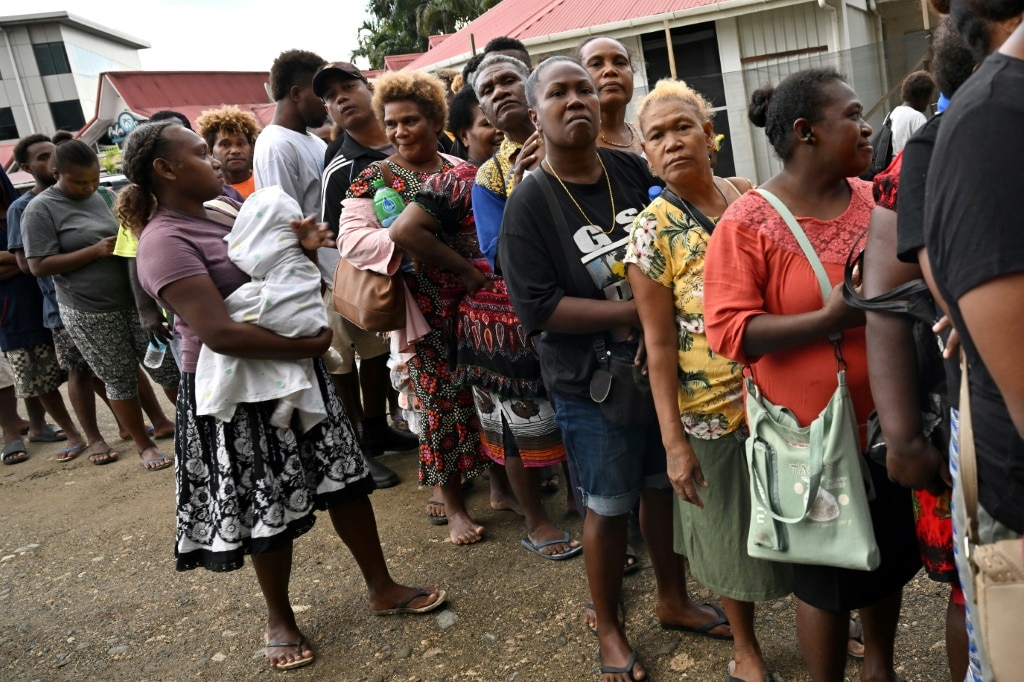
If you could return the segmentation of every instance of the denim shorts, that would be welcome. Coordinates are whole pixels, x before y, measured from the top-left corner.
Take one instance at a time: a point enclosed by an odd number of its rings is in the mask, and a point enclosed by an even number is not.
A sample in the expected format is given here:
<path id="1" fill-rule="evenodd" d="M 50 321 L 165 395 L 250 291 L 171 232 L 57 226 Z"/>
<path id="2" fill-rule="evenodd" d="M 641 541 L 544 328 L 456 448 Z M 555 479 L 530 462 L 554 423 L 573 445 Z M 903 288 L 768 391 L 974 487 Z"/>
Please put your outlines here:
<path id="1" fill-rule="evenodd" d="M 604 418 L 598 405 L 590 400 L 551 394 L 555 410 L 555 420 L 562 433 L 567 455 L 575 463 L 579 473 L 578 483 L 585 507 L 602 516 L 618 516 L 630 513 L 638 502 L 641 490 L 645 488 L 667 489 L 671 487 L 667 474 L 666 456 L 658 426 L 642 427 L 626 427 L 613 424 Z"/>

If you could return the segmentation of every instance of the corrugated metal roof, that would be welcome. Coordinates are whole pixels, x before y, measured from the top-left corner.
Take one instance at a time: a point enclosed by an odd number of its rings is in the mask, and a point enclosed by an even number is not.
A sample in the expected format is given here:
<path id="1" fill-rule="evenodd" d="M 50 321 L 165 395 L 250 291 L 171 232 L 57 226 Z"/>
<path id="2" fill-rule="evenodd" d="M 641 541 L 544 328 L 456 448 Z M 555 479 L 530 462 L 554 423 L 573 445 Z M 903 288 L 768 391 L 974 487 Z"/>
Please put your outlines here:
<path id="1" fill-rule="evenodd" d="M 407 53 L 405 54 L 391 55 L 384 57 L 385 67 L 384 71 L 399 71 L 418 58 L 425 53 Z"/>
<path id="2" fill-rule="evenodd" d="M 493 37 L 508 36 L 526 42 L 533 38 L 559 34 L 589 27 L 595 28 L 624 21 L 716 4 L 719 0 L 635 0 L 627 2 L 622 0 L 503 0 L 499 4 L 408 65 L 408 69 L 424 68 L 471 52 L 470 35 L 478 53 Z"/>
<path id="3" fill-rule="evenodd" d="M 217 107 L 223 104 L 267 104 L 268 98 L 264 85 L 269 79 L 268 72 L 223 72 L 139 71 L 135 72 L 112 72 L 105 74 L 130 109 L 139 113 L 171 108 L 177 110 L 197 106 L 208 108 Z"/>

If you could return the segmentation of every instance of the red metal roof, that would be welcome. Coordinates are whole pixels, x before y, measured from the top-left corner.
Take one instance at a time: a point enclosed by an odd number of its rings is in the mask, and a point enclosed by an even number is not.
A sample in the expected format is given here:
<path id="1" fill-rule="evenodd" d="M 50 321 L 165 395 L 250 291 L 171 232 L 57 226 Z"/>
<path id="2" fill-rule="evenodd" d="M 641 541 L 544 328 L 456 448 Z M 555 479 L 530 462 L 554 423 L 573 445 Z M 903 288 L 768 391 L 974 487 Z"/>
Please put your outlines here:
<path id="1" fill-rule="evenodd" d="M 112 72 L 104 74 L 123 99 L 130 110 L 141 115 L 150 115 L 162 109 L 173 109 L 185 114 L 192 122 L 202 111 L 226 104 L 235 104 L 256 114 L 264 125 L 272 118 L 274 105 L 269 103 L 265 85 L 269 78 L 268 72 L 198 72 L 140 71 L 136 72 Z M 270 118 L 263 119 L 269 107 Z"/>
<path id="2" fill-rule="evenodd" d="M 503 0 L 494 7 L 408 65 L 408 69 L 424 68 L 471 52 L 470 39 L 471 34 L 478 53 L 493 37 L 504 36 L 513 37 L 525 42 L 533 38 L 559 34 L 589 27 L 597 28 L 619 22 L 716 4 L 720 0 L 634 0 L 627 2 L 620 0 Z"/>
<path id="3" fill-rule="evenodd" d="M 410 63 L 414 61 L 425 53 L 406 53 L 408 54 L 390 55 L 384 57 L 385 66 L 384 71 L 398 71 L 403 69 Z"/>
<path id="4" fill-rule="evenodd" d="M 13 152 L 18 140 L 13 140 L 8 142 L 0 142 L 0 171 L 8 168 L 13 163 Z M 11 177 L 11 172 L 7 174 Z"/>

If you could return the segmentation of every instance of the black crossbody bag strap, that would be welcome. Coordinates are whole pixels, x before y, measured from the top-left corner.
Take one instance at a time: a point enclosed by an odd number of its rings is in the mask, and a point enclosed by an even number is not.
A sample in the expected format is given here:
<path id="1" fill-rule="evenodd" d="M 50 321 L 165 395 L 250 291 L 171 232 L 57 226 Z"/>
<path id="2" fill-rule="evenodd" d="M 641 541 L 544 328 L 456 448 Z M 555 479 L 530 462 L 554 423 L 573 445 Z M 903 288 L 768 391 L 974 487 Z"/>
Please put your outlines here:
<path id="1" fill-rule="evenodd" d="M 704 213 L 688 202 L 680 197 L 667 187 L 662 189 L 660 196 L 676 208 L 684 212 L 696 221 L 709 235 L 713 233 L 715 225 Z"/>
<path id="2" fill-rule="evenodd" d="M 912 306 L 911 297 L 922 293 L 929 292 L 927 285 L 923 279 L 917 279 L 906 282 L 888 291 L 871 298 L 864 298 L 856 289 L 853 282 L 853 272 L 856 266 L 863 262 L 863 250 L 858 250 L 858 245 L 867 232 L 867 229 L 857 238 L 847 258 L 844 270 L 844 281 L 843 294 L 845 302 L 850 306 L 859 309 L 872 312 L 889 312 L 919 316 Z"/>
<path id="3" fill-rule="evenodd" d="M 543 169 L 539 169 L 530 175 L 536 179 L 544 195 L 549 212 L 554 219 L 556 231 L 561 242 L 563 259 L 567 264 L 569 272 L 576 287 L 582 292 L 595 291 L 596 287 L 579 259 L 572 256 L 577 249 L 570 239 L 569 228 L 561 208 L 555 198 L 549 177 Z M 605 342 L 604 333 L 597 333 L 595 337 L 594 346 L 595 354 L 601 366 L 607 369 L 608 359 Z"/>

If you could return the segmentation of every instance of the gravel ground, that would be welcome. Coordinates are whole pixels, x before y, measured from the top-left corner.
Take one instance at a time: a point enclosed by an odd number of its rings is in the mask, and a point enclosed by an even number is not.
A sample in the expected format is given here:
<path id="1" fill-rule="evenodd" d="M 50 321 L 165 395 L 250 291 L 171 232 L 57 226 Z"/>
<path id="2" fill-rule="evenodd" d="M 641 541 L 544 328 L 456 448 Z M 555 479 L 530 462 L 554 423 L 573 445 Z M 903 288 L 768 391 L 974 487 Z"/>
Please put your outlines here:
<path id="1" fill-rule="evenodd" d="M 0 680 L 265 680 L 281 675 L 267 668 L 263 647 L 264 608 L 251 567 L 223 575 L 200 570 L 177 574 L 173 561 L 174 513 L 172 469 L 150 473 L 138 468 L 131 443 L 120 444 L 121 461 L 97 468 L 83 456 L 65 465 L 53 460 L 58 446 L 32 443 L 30 461 L 0 468 Z M 415 487 L 415 455 L 389 455 L 385 461 L 402 475 L 402 485 L 372 495 L 386 557 L 396 578 L 410 584 L 436 582 L 448 590 L 450 603 L 440 613 L 411 617 L 372 617 L 361 578 L 347 550 L 332 532 L 326 516 L 296 547 L 291 591 L 299 622 L 318 655 L 314 665 L 287 674 L 293 680 L 394 681 L 598 681 L 595 641 L 581 622 L 587 597 L 583 561 L 545 562 L 518 546 L 524 531 L 519 516 L 490 510 L 485 481 L 478 481 L 468 496 L 471 511 L 487 529 L 486 541 L 466 548 L 450 544 L 444 528 L 427 525 L 424 515 L 426 492 Z M 653 680 L 723 680 L 730 655 L 729 643 L 661 630 L 653 613 L 654 579 L 645 556 L 641 572 L 627 578 L 624 591 L 629 634 Z M 908 587 L 897 647 L 900 674 L 909 682 L 947 679 L 942 629 L 948 588 L 919 575 Z M 794 600 L 784 599 L 758 606 L 758 624 L 766 657 L 787 682 L 804 679 L 794 632 Z M 565 516 L 564 494 L 548 498 L 549 513 L 579 537 L 581 521 Z M 691 580 L 691 593 L 705 601 L 714 598 Z M 846 679 L 857 680 L 860 667 L 851 661 Z M 116 433 L 108 413 L 104 413 L 103 432 Z"/>

